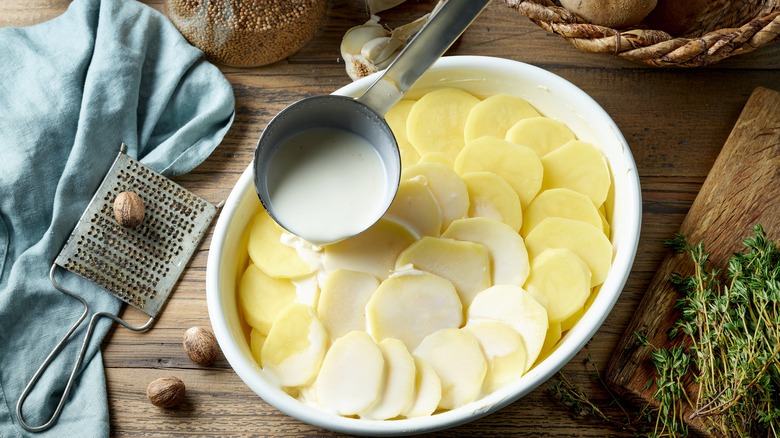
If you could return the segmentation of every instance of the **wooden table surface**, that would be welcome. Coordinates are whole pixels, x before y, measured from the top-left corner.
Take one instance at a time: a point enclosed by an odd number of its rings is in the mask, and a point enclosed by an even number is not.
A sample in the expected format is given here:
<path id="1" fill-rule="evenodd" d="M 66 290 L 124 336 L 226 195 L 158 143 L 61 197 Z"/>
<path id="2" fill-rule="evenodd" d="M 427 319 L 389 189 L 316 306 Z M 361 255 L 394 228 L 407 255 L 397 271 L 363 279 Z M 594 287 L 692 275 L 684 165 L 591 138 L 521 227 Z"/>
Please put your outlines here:
<path id="1" fill-rule="evenodd" d="M 479 17 L 450 53 L 504 57 L 540 66 L 576 84 L 595 99 L 613 118 L 629 143 L 638 167 L 643 195 L 643 223 L 638 253 L 627 285 L 610 316 L 590 342 L 564 369 L 565 374 L 599 403 L 607 406 L 611 399 L 598 382 L 585 360 L 589 356 L 602 372 L 665 253 L 661 242 L 673 235 L 681 223 L 751 92 L 759 85 L 780 91 L 780 44 L 722 62 L 714 67 L 683 70 L 665 70 L 648 68 L 610 57 L 581 53 L 559 37 L 548 34 L 497 0 Z M 221 355 L 212 367 L 203 368 L 190 361 L 180 345 L 183 332 L 191 326 L 210 326 L 205 297 L 206 260 L 211 237 L 208 233 L 154 328 L 141 334 L 116 328 L 105 341 L 103 358 L 106 370 L 112 435 L 119 436 L 332 436 L 336 434 L 293 420 L 264 402 L 244 385 Z M 363 0 L 330 0 L 327 17 L 313 41 L 288 59 L 267 67 L 249 69 L 221 68 L 235 89 L 236 119 L 223 142 L 203 164 L 176 181 L 211 202 L 223 201 L 252 158 L 255 143 L 267 121 L 286 105 L 305 96 L 329 93 L 349 82 L 339 55 L 339 43 L 345 30 L 366 20 Z M 489 417 L 437 434 L 443 436 L 514 436 L 583 437 L 630 436 L 594 419 L 572 417 L 565 407 L 545 393 L 546 383 L 529 395 Z M 70 0 L 3 0 L 0 4 L 0 26 L 20 26 L 41 22 L 64 12 Z M 151 405 L 145 397 L 146 386 L 153 378 L 173 374 L 186 381 L 188 398 L 177 410 L 162 410 Z M 393 26 L 432 8 L 433 0 L 410 0 L 406 5 L 382 15 Z M 124 314 L 133 321 L 145 319 L 130 310 Z M 151 6 L 162 11 L 161 0 L 149 0 Z M 608 414 L 620 416 L 618 408 L 607 408 Z"/>

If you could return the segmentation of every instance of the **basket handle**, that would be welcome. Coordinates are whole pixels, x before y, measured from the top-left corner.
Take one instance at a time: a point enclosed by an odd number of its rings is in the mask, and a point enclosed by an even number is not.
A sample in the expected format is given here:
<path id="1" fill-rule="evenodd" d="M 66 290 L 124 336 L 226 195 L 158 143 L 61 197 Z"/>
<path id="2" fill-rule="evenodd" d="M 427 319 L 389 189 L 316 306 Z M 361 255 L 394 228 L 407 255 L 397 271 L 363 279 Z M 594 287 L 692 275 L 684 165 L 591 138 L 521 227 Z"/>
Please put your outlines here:
<path id="1" fill-rule="evenodd" d="M 16 406 L 16 412 L 19 423 L 26 430 L 33 433 L 44 431 L 52 427 L 59 417 L 72 388 L 79 370 L 84 358 L 97 322 L 101 317 L 107 317 L 127 328 L 134 331 L 146 331 L 156 319 L 152 316 L 143 326 L 133 326 L 117 316 L 107 312 L 99 312 L 92 315 L 78 355 L 69 377 L 62 395 L 52 416 L 43 424 L 36 426 L 29 425 L 24 418 L 22 410 L 25 401 L 47 368 L 64 347 L 70 337 L 85 319 L 90 312 L 90 307 L 85 299 L 69 291 L 57 282 L 55 275 L 57 265 L 53 263 L 49 275 L 50 280 L 56 289 L 80 302 L 83 306 L 84 310 L 81 315 L 64 336 L 49 354 L 28 383 L 20 396 Z"/>

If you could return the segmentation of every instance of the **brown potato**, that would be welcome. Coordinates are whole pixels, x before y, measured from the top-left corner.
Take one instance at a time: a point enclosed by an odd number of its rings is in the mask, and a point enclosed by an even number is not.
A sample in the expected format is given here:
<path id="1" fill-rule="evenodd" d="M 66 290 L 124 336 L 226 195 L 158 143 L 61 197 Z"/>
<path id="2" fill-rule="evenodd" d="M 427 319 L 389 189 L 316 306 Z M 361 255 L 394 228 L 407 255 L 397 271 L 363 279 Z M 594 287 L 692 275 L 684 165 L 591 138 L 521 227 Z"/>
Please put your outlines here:
<path id="1" fill-rule="evenodd" d="M 725 6 L 720 2 L 714 2 L 710 0 L 658 0 L 656 8 L 647 16 L 644 22 L 651 28 L 665 31 L 673 36 L 698 37 L 716 29 L 734 27 L 738 27 L 754 17 L 760 7 L 757 1 L 755 6 L 747 6 L 741 2 L 733 2 Z M 717 17 L 717 19 L 706 19 L 706 17 Z"/>
<path id="2" fill-rule="evenodd" d="M 591 23 L 612 28 L 623 28 L 633 26 L 641 21 L 656 7 L 656 0 L 561 0 L 562 6 L 568 10 L 575 13 Z"/>

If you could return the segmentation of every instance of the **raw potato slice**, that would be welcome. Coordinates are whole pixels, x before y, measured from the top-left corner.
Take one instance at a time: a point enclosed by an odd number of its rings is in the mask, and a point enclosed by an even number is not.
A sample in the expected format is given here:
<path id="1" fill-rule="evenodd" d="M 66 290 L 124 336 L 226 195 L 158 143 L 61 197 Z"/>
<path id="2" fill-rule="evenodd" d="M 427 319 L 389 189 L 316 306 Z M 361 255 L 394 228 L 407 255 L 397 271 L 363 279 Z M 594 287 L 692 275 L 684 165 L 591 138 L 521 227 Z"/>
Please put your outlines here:
<path id="1" fill-rule="evenodd" d="M 253 262 L 268 275 L 275 278 L 299 278 L 310 274 L 315 270 L 302 260 L 295 249 L 283 244 L 281 240 L 283 229 L 275 223 L 264 209 L 253 218 L 250 224 L 248 247 L 248 253 Z"/>
<path id="2" fill-rule="evenodd" d="M 380 395 L 376 403 L 366 412 L 360 414 L 361 418 L 384 420 L 399 416 L 405 407 L 411 403 L 415 387 L 415 361 L 403 343 L 397 339 L 387 338 L 378 343 L 385 362 L 384 378 Z"/>
<path id="3" fill-rule="evenodd" d="M 298 303 L 293 303 L 283 310 L 274 322 L 261 350 L 261 362 L 265 371 L 282 387 L 298 387 L 305 386 L 313 382 L 319 373 L 328 346 L 328 336 L 326 328 L 319 319 L 312 307 Z"/>
<path id="4" fill-rule="evenodd" d="M 478 341 L 474 336 L 462 330 L 455 328 L 449 328 L 440 330 L 426 337 L 414 351 L 414 355 L 419 357 L 432 366 L 441 381 L 442 395 L 439 405 L 441 409 L 453 409 L 475 400 L 480 396 L 482 386 L 487 370 L 487 362 L 482 352 Z"/>
<path id="5" fill-rule="evenodd" d="M 414 393 L 411 402 L 402 412 L 402 416 L 409 418 L 425 416 L 431 415 L 435 411 L 439 404 L 441 399 L 441 382 L 435 370 L 426 362 L 418 357 L 413 356 L 416 370 Z"/>
<path id="6" fill-rule="evenodd" d="M 525 366 L 525 372 L 534 364 L 541 351 L 549 324 L 546 309 L 521 287 L 511 285 L 497 285 L 486 290 L 477 295 L 468 310 L 467 326 L 487 320 L 503 322 L 519 333 L 523 339 L 527 354 Z"/>
<path id="7" fill-rule="evenodd" d="M 505 223 L 518 232 L 523 224 L 523 213 L 519 198 L 516 192 L 504 179 L 492 172 L 470 172 L 461 176 L 466 184 L 469 196 L 469 204 L 468 217 L 485 217 L 498 220 Z"/>
<path id="8" fill-rule="evenodd" d="M 354 415 L 366 410 L 376 402 L 380 394 L 385 364 L 380 348 L 366 332 L 360 331 L 353 331 L 335 341 L 327 353 L 316 381 L 317 398 L 323 408 L 340 415 Z"/>
<path id="9" fill-rule="evenodd" d="M 583 194 L 567 188 L 555 188 L 542 191 L 528 206 L 524 212 L 522 235 L 526 236 L 539 222 L 548 217 L 563 217 L 582 221 L 597 227 L 602 227 L 602 218 L 590 198 Z"/>
<path id="10" fill-rule="evenodd" d="M 600 217 L 603 230 L 605 235 L 609 237 L 611 233 L 611 227 L 609 222 L 606 216 L 605 207 L 603 204 L 599 207 L 598 212 Z"/>
<path id="11" fill-rule="evenodd" d="M 462 148 L 464 144 L 464 127 L 470 111 L 481 100 L 462 90 L 453 88 L 442 88 L 427 93 L 416 102 L 411 109 L 407 121 L 407 135 L 409 140 L 418 152 L 423 155 L 429 152 L 442 152 L 454 158 Z"/>
<path id="12" fill-rule="evenodd" d="M 579 321 L 586 311 L 585 307 L 581 308 L 570 317 L 567 319 L 559 323 L 561 326 L 562 331 L 567 331 L 574 327 L 578 321 Z"/>
<path id="13" fill-rule="evenodd" d="M 406 130 L 406 125 L 409 113 L 416 100 L 403 99 L 390 108 L 385 115 L 385 119 L 392 131 L 396 139 L 399 149 L 403 168 L 416 164 L 420 159 L 420 155 L 409 141 Z"/>
<path id="14" fill-rule="evenodd" d="M 511 143 L 499 138 L 485 136 L 468 142 L 455 160 L 455 170 L 460 176 L 470 172 L 489 171 L 495 173 L 504 179 L 517 192 L 522 208 L 526 207 L 537 194 L 542 186 L 543 177 L 545 171 L 539 158 L 534 151 L 527 147 Z"/>
<path id="15" fill-rule="evenodd" d="M 606 158 L 596 147 L 589 143 L 581 141 L 573 140 L 542 157 L 542 162 L 544 166 L 544 178 L 543 187 L 547 189 L 559 187 L 569 188 L 587 195 L 597 207 L 603 204 L 607 197 L 611 183 L 610 171 Z"/>
<path id="16" fill-rule="evenodd" d="M 536 363 L 540 363 L 548 357 L 554 350 L 554 348 L 560 340 L 562 336 L 562 330 L 561 323 L 550 323 L 544 342 L 541 353 Z"/>
<path id="17" fill-rule="evenodd" d="M 317 304 L 317 311 L 320 318 L 327 329 L 332 341 L 354 330 L 366 330 L 366 315 L 365 306 L 379 285 L 379 281 L 369 273 L 338 269 L 328 274 L 323 283 L 320 298 Z"/>
<path id="18" fill-rule="evenodd" d="M 250 264 L 244 272 L 239 283 L 238 298 L 244 317 L 248 324 L 264 335 L 268 334 L 274 321 L 280 312 L 294 301 L 296 297 L 296 288 L 290 280 L 273 278 L 267 275 L 254 264 Z"/>
<path id="19" fill-rule="evenodd" d="M 394 200 L 384 216 L 405 226 L 418 237 L 425 236 L 439 236 L 442 226 L 442 215 L 438 204 L 434 196 L 424 182 L 420 179 L 413 178 L 401 182 Z"/>
<path id="20" fill-rule="evenodd" d="M 573 315 L 567 319 L 561 322 L 561 328 L 562 332 L 566 332 L 575 326 L 590 307 L 597 296 L 601 286 L 596 286 L 598 287 L 593 288 L 584 306 L 580 309 Z"/>
<path id="21" fill-rule="evenodd" d="M 423 338 L 442 328 L 459 327 L 463 320 L 463 311 L 461 302 L 453 286 L 449 281 L 429 273 L 415 271 L 406 274 L 394 276 L 382 282 L 366 306 L 367 319 L 370 330 L 374 338 L 380 341 L 387 338 L 395 338 L 401 340 L 411 352 Z"/>
<path id="22" fill-rule="evenodd" d="M 469 207 L 469 197 L 466 185 L 457 173 L 449 166 L 440 163 L 422 162 L 403 170 L 402 175 L 402 180 L 416 179 L 426 184 L 436 200 L 442 214 L 442 229 L 446 228 L 450 222 L 467 216 Z"/>
<path id="23" fill-rule="evenodd" d="M 488 369 L 482 386 L 484 394 L 489 394 L 521 377 L 525 371 L 526 359 L 526 352 L 523 340 L 519 333 L 504 323 L 500 322 L 485 321 L 465 326 L 463 329 L 473 335 L 479 342 L 488 363 Z"/>
<path id="24" fill-rule="evenodd" d="M 261 350 L 266 338 L 266 336 L 262 334 L 256 329 L 252 329 L 250 333 L 250 350 L 255 361 L 262 367 L 261 356 Z"/>
<path id="25" fill-rule="evenodd" d="M 551 248 L 567 248 L 576 254 L 589 268 L 591 272 L 591 287 L 599 285 L 605 280 L 612 261 L 612 245 L 601 229 L 587 223 L 567 218 L 550 217 L 540 222 L 525 238 L 525 242 L 531 261 L 545 250 Z"/>
<path id="26" fill-rule="evenodd" d="M 464 306 L 467 307 L 471 302 L 474 296 L 491 285 L 490 255 L 485 246 L 477 243 L 430 237 L 424 237 L 411 245 L 399 255 L 397 262 L 398 268 L 411 264 L 417 269 L 435 274 L 447 280 L 453 284 Z"/>
<path id="27" fill-rule="evenodd" d="M 486 135 L 500 138 L 504 138 L 508 130 L 520 120 L 532 117 L 537 117 L 541 115 L 526 101 L 517 97 L 505 94 L 495 94 L 485 99 L 474 106 L 470 112 L 465 124 L 464 137 L 466 142 Z"/>
<path id="28" fill-rule="evenodd" d="M 488 249 L 492 263 L 492 284 L 514 284 L 521 287 L 528 277 L 530 268 L 528 256 L 522 237 L 509 226 L 502 222 L 487 218 L 478 217 L 457 220 L 452 223 L 442 235 L 442 237 L 482 244 Z"/>
<path id="29" fill-rule="evenodd" d="M 443 164 L 449 167 L 452 167 L 454 163 L 454 157 L 448 154 L 441 152 L 428 152 L 421 156 L 419 163 L 438 163 Z"/>
<path id="30" fill-rule="evenodd" d="M 578 256 L 568 249 L 564 248 L 551 248 L 542 252 L 532 260 L 531 273 L 525 285 L 526 290 L 534 290 L 546 296 L 548 300 L 547 308 L 548 318 L 551 323 L 562 321 L 570 317 L 583 307 L 590 293 L 591 273 L 589 268 Z"/>
<path id="31" fill-rule="evenodd" d="M 416 240 L 414 236 L 406 227 L 393 221 L 385 219 L 381 219 L 368 229 L 358 235 L 336 243 L 328 245 L 323 248 L 323 263 L 326 270 L 331 271 L 339 268 L 369 273 L 381 280 L 386 279 L 395 266 L 395 262 L 400 252 Z"/>
<path id="32" fill-rule="evenodd" d="M 539 157 L 542 157 L 553 150 L 572 140 L 576 139 L 575 134 L 562 122 L 546 117 L 533 117 L 521 120 L 511 127 L 506 133 L 505 139 L 513 143 L 527 146 L 536 152 Z"/>

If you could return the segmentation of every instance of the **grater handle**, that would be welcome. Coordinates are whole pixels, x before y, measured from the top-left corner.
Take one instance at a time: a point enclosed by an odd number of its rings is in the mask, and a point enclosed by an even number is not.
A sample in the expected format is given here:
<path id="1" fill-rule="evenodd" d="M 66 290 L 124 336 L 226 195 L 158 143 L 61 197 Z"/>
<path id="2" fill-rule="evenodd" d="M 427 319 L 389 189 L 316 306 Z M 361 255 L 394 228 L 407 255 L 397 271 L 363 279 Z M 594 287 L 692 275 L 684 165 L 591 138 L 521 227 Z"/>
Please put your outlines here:
<path id="1" fill-rule="evenodd" d="M 106 312 L 99 312 L 92 315 L 77 358 L 54 413 L 43 425 L 35 426 L 28 424 L 24 418 L 22 410 L 24 403 L 42 375 L 63 348 L 71 336 L 89 314 L 90 310 L 88 303 L 83 298 L 61 286 L 55 278 L 56 264 L 52 264 L 49 276 L 51 281 L 57 290 L 77 300 L 85 307 L 81 315 L 64 336 L 49 354 L 25 387 L 17 403 L 16 410 L 18 421 L 25 430 L 35 433 L 44 431 L 50 428 L 58 419 L 75 381 L 76 377 L 84 358 L 97 322 L 102 317 L 107 317 L 133 331 L 145 331 L 151 326 L 155 318 L 151 317 L 143 326 L 133 326 L 117 316 Z"/>

